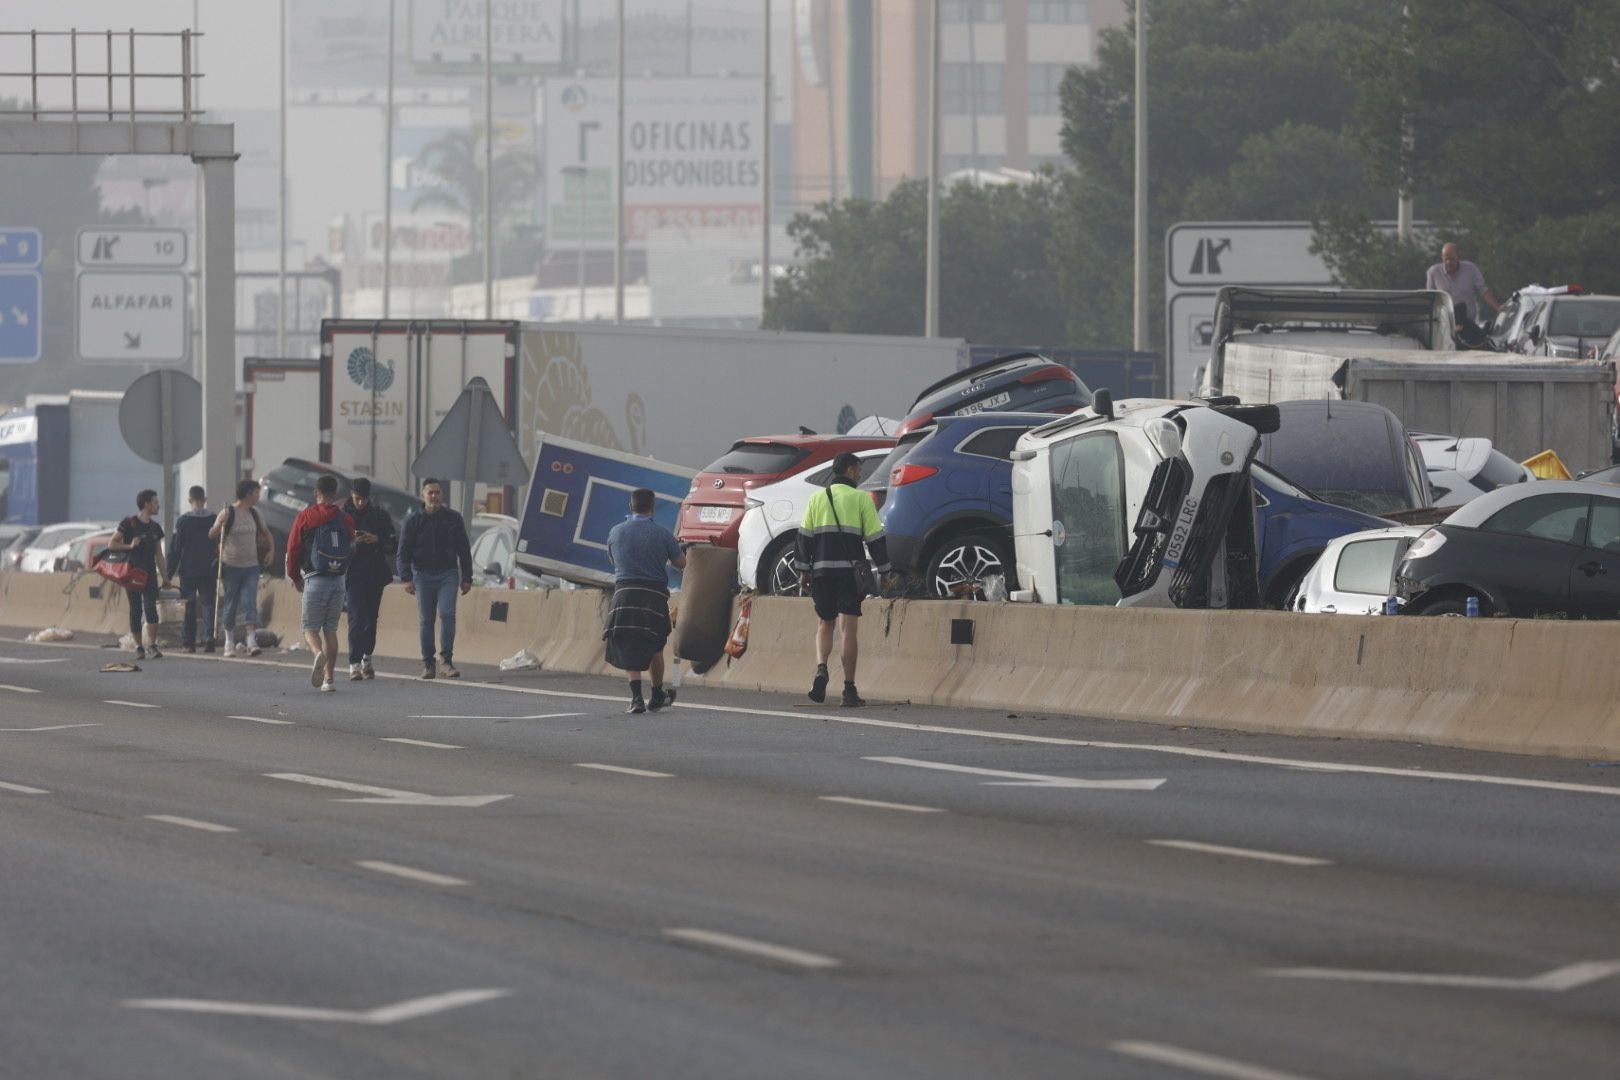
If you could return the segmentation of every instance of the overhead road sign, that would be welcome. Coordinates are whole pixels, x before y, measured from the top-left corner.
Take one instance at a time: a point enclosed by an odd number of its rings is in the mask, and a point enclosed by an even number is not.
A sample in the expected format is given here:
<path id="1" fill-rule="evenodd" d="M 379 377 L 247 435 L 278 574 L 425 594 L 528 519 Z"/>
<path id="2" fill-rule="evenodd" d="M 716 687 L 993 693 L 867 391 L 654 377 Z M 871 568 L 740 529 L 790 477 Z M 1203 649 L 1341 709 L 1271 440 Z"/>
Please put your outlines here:
<path id="1" fill-rule="evenodd" d="M 0 363 L 33 363 L 41 359 L 41 305 L 42 299 L 41 276 L 37 271 L 0 272 Z"/>
<path id="2" fill-rule="evenodd" d="M 108 363 L 173 364 L 184 362 L 188 354 L 189 335 L 186 278 L 183 273 L 147 271 L 82 271 L 77 278 L 77 332 L 79 357 L 86 362 Z"/>
<path id="3" fill-rule="evenodd" d="M 38 268 L 41 263 L 41 232 L 33 227 L 15 228 L 0 228 L 0 266 L 9 269 L 19 269 Z"/>
<path id="4" fill-rule="evenodd" d="M 90 269 L 141 268 L 164 269 L 181 268 L 186 265 L 188 252 L 187 233 L 183 229 L 126 227 L 112 228 L 90 227 L 78 230 L 77 239 L 77 260 L 81 268 Z"/>

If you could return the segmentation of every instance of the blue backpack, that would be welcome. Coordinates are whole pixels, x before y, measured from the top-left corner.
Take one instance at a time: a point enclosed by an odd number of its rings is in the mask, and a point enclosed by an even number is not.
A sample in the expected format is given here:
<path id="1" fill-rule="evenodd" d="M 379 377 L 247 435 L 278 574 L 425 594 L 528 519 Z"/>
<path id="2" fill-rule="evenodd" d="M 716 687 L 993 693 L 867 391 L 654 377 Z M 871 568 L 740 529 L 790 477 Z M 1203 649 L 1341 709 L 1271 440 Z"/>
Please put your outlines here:
<path id="1" fill-rule="evenodd" d="M 309 558 L 312 572 L 322 575 L 341 575 L 345 573 L 353 551 L 352 538 L 346 528 L 343 515 L 339 514 L 316 529 L 312 539 Z"/>

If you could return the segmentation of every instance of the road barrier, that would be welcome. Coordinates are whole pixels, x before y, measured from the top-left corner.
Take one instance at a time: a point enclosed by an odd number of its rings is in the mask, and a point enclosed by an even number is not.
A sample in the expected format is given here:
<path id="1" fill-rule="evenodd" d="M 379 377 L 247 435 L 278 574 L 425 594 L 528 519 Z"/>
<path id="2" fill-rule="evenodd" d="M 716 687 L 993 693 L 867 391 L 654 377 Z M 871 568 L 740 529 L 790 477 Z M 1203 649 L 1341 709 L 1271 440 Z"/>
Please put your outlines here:
<path id="1" fill-rule="evenodd" d="M 868 602 L 861 626 L 860 687 L 870 699 L 1166 723 L 1296 735 L 1385 739 L 1544 755 L 1620 758 L 1620 622 L 1301 615 L 1273 612 L 1190 612 L 929 601 Z M 459 603 L 457 659 L 489 664 L 527 648 L 548 671 L 606 674 L 600 632 L 608 594 L 594 589 L 520 591 L 477 588 Z M 694 684 L 803 694 L 813 672 L 813 614 L 808 600 L 759 596 L 753 603 L 748 650 L 741 660 L 725 661 Z M 90 576 L 0 573 L 0 623 L 29 630 L 55 624 L 86 632 L 121 633 L 125 613 L 117 590 Z M 385 593 L 377 655 L 417 658 L 416 602 L 395 585 Z M 284 581 L 267 585 L 270 628 L 297 638 L 298 596 Z"/>

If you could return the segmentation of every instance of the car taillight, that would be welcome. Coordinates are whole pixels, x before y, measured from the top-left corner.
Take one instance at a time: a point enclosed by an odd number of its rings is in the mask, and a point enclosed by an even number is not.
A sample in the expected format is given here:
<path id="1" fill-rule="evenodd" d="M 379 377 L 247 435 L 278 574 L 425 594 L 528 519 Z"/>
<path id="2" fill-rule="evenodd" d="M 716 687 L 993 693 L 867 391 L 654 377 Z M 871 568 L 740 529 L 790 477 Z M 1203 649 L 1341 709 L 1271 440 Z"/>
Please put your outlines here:
<path id="1" fill-rule="evenodd" d="M 1019 379 L 1019 383 L 1026 384 L 1063 379 L 1073 380 L 1074 376 L 1069 369 L 1060 365 L 1052 365 L 1045 367 L 1039 368 L 1026 374 Z"/>
<path id="2" fill-rule="evenodd" d="M 893 469 L 890 476 L 890 487 L 896 487 L 923 480 L 937 474 L 939 470 L 930 466 L 911 464 L 901 464 Z"/>
<path id="3" fill-rule="evenodd" d="M 1421 535 L 1410 545 L 1404 557 L 1407 561 L 1425 558 L 1434 554 L 1445 544 L 1445 535 L 1436 529 L 1430 529 Z"/>

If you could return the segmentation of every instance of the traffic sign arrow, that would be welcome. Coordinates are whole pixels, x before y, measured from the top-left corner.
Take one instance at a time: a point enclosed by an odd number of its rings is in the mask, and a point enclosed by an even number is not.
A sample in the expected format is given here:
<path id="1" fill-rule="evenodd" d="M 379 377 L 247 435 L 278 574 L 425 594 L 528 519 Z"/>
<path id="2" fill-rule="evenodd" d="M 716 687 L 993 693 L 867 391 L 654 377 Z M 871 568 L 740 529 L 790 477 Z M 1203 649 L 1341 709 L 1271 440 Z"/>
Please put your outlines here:
<path id="1" fill-rule="evenodd" d="M 333 801 L 395 805 L 429 806 L 479 807 L 510 798 L 508 794 L 455 796 L 436 796 L 293 773 L 263 774 L 270 778 L 345 791 L 354 792 L 365 797 L 337 799 Z"/>
<path id="2" fill-rule="evenodd" d="M 1109 790 L 1155 790 L 1166 782 L 1164 778 L 1150 779 L 1097 780 L 1023 773 L 896 757 L 866 757 L 868 761 L 928 769 L 1002 778 L 982 781 L 985 786 L 1020 786 Z"/>

